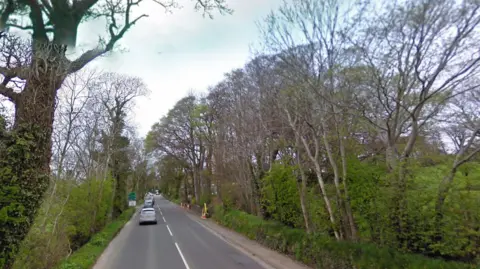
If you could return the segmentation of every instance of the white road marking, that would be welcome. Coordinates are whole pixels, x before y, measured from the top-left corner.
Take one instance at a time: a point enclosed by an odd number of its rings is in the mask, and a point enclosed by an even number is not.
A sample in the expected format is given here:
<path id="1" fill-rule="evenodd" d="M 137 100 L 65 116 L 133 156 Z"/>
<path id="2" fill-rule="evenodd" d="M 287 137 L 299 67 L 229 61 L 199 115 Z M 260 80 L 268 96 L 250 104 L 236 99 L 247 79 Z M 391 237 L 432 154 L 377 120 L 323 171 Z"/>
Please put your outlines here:
<path id="1" fill-rule="evenodd" d="M 252 259 L 262 266 L 263 268 L 268 269 L 275 269 L 279 267 L 274 267 L 258 256 L 254 254 L 246 248 L 233 240 L 229 239 L 225 236 L 211 228 L 197 219 L 199 217 L 195 216 L 195 217 L 188 214 L 185 215 L 188 217 L 192 220 L 197 223 L 212 234 L 216 236 L 223 241 L 229 245 L 233 247 Z"/>
<path id="2" fill-rule="evenodd" d="M 187 263 L 183 255 L 181 250 L 176 242 L 175 241 L 175 245 L 183 261 L 186 268 L 186 269 L 190 269 L 190 268 Z"/>
<path id="3" fill-rule="evenodd" d="M 165 223 L 167 221 L 165 219 L 162 215 L 162 217 Z"/>
<path id="4" fill-rule="evenodd" d="M 173 235 L 168 225 L 166 225 L 167 228 L 171 236 L 173 236 Z"/>

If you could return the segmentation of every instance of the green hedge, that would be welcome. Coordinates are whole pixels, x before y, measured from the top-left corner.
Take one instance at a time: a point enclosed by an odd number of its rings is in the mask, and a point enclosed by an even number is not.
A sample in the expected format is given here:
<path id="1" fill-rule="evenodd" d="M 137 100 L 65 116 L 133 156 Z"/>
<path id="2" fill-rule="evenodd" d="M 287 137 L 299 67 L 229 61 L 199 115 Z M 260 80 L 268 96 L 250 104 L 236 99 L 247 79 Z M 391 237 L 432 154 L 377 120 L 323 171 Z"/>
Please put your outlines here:
<path id="1" fill-rule="evenodd" d="M 109 224 L 100 232 L 96 234 L 91 238 L 89 242 L 76 251 L 57 266 L 57 269 L 87 269 L 92 268 L 95 263 L 100 256 L 108 245 L 123 227 L 131 218 L 134 212 L 135 212 L 135 208 L 129 208 L 121 214 L 117 219 Z"/>
<path id="2" fill-rule="evenodd" d="M 256 241 L 274 250 L 278 251 L 315 268 L 328 269 L 408 269 L 455 269 L 478 268 L 478 266 L 468 264 L 452 262 L 448 262 L 436 259 L 431 259 L 421 255 L 401 253 L 392 249 L 384 248 L 380 248 L 374 245 L 361 243 L 337 242 L 326 236 L 317 234 L 307 234 L 304 230 L 287 227 L 279 223 L 270 221 L 265 221 L 258 217 L 236 210 L 230 210 L 226 211 L 220 207 L 216 207 L 212 217 L 218 222 L 223 225 L 245 235 L 251 239 Z"/>

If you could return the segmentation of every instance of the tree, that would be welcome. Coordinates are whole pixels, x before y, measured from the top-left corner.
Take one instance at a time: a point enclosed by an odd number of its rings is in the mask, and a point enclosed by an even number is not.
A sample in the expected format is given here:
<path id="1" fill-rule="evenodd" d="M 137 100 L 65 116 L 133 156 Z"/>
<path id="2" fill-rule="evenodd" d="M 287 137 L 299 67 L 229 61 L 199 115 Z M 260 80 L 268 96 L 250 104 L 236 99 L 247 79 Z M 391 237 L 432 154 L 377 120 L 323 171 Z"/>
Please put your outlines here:
<path id="1" fill-rule="evenodd" d="M 290 126 L 301 143 L 296 146 L 302 146 L 314 167 L 335 234 L 337 238 L 357 238 L 356 226 L 349 201 L 347 182 L 347 168 L 346 143 L 351 137 L 348 127 L 355 120 L 349 110 L 349 89 L 343 88 L 338 79 L 338 73 L 353 64 L 349 57 L 345 57 L 347 49 L 345 36 L 354 34 L 356 30 L 355 25 L 363 6 L 357 6 L 354 13 L 350 1 L 343 2 L 334 0 L 323 1 L 299 0 L 292 3 L 285 2 L 281 8 L 267 17 L 261 30 L 266 51 L 275 55 L 271 58 L 285 84 L 284 91 L 288 96 L 280 105 Z M 323 172 L 327 167 L 332 171 L 336 193 L 335 198 L 340 216 L 338 221 L 326 190 Z M 321 156 L 325 153 L 328 164 L 325 168 Z M 336 231 L 337 220 L 340 225 L 340 231 Z M 338 148 L 339 154 L 334 150 Z"/>
<path id="2" fill-rule="evenodd" d="M 201 195 L 201 172 L 203 169 L 206 155 L 205 146 L 200 138 L 197 134 L 199 133 L 198 124 L 198 120 L 195 114 L 198 112 L 197 102 L 195 96 L 188 96 L 178 101 L 176 105 L 168 112 L 167 116 L 162 118 L 160 123 L 155 124 L 149 134 L 150 148 L 160 151 L 165 154 L 176 158 L 181 162 L 188 164 L 189 169 L 193 183 L 193 191 L 196 201 L 200 201 Z"/>
<path id="3" fill-rule="evenodd" d="M 442 221 L 444 217 L 444 207 L 445 201 L 449 192 L 452 187 L 455 176 L 461 167 L 471 161 L 480 154 L 480 114 L 478 110 L 480 106 L 480 88 L 470 92 L 464 96 L 460 96 L 455 99 L 451 107 L 451 111 L 447 113 L 447 118 L 454 118 L 455 120 L 451 125 L 447 126 L 445 131 L 452 141 L 455 147 L 455 157 L 448 173 L 442 180 L 440 184 L 435 208 L 436 212 L 436 225 L 438 229 L 443 226 Z M 437 236 L 441 237 L 439 229 L 437 230 Z M 439 241 L 441 238 L 437 238 Z"/>
<path id="4" fill-rule="evenodd" d="M 125 133 L 127 125 L 126 124 L 127 119 L 126 117 L 131 111 L 133 104 L 133 99 L 137 97 L 146 95 L 148 91 L 145 85 L 141 79 L 134 77 L 110 73 L 103 74 L 94 82 L 97 102 L 101 103 L 105 112 L 105 116 L 107 120 L 107 130 L 102 132 L 101 140 L 102 148 L 102 153 L 98 156 L 104 159 L 115 181 L 112 215 L 112 219 L 117 217 L 127 208 L 127 182 L 131 169 L 131 165 L 128 150 L 130 142 Z"/>
<path id="5" fill-rule="evenodd" d="M 74 141 L 80 137 L 83 131 L 79 119 L 85 115 L 84 110 L 91 96 L 90 86 L 90 82 L 96 75 L 94 71 L 88 70 L 82 70 L 82 72 L 78 72 L 67 78 L 63 86 L 61 94 L 59 96 L 59 103 L 56 110 L 56 118 L 54 123 L 53 140 L 53 148 L 52 165 L 55 169 L 53 179 L 53 184 L 52 191 L 50 192 L 48 201 L 46 201 L 47 207 L 42 227 L 45 227 L 52 199 L 56 196 L 57 180 L 63 179 L 66 172 L 75 171 L 78 164 L 78 160 L 72 151 Z"/>
<path id="6" fill-rule="evenodd" d="M 369 19 L 365 19 L 368 23 L 367 30 L 354 41 L 354 45 L 359 53 L 366 76 L 373 78 L 366 89 L 358 93 L 359 107 L 363 114 L 379 131 L 385 143 L 387 165 L 391 171 L 392 197 L 395 205 L 392 211 L 391 220 L 397 232 L 399 244 L 403 246 L 407 245 L 406 231 L 409 231 L 406 211 L 407 203 L 406 199 L 408 166 L 416 144 L 423 131 L 435 118 L 451 98 L 479 88 L 478 78 L 480 67 L 480 51 L 476 45 L 480 40 L 480 35 L 476 30 L 480 24 L 480 11 L 478 3 L 474 1 L 402 1 L 398 3 L 385 5 L 380 14 L 376 11 Z M 403 138 L 406 143 L 400 143 Z"/>
<path id="7" fill-rule="evenodd" d="M 31 31 L 31 40 L 25 41 L 15 37 L 11 34 L 1 38 L 1 50 L 4 57 L 0 71 L 3 77 L 0 92 L 15 104 L 15 124 L 5 143 L 8 154 L 1 152 L 8 157 L 2 159 L 0 166 L 4 172 L 0 176 L 1 188 L 0 195 L 8 198 L 0 204 L 1 215 L 0 246 L 0 265 L 9 268 L 13 262 L 19 243 L 25 236 L 34 218 L 42 197 L 48 187 L 50 168 L 52 127 L 57 93 L 67 76 L 80 70 L 90 62 L 112 50 L 116 44 L 137 21 L 148 16 L 143 14 L 133 18 L 132 10 L 141 4 L 144 0 L 106 1 L 93 0 L 59 1 L 33 1 L 7 0 L 2 2 L 0 18 L 0 31 L 12 28 Z M 68 47 L 75 47 L 78 25 L 86 20 L 103 16 L 108 22 L 109 39 L 101 41 L 96 48 L 90 49 L 74 60 L 68 59 L 65 53 Z M 218 10 L 222 13 L 230 13 L 223 0 L 209 0 L 207 1 L 195 1 L 195 8 L 211 15 L 213 10 Z M 178 7 L 175 1 L 154 1 L 167 9 Z M 19 25 L 17 18 L 23 17 L 28 13 L 28 25 Z M 19 79 L 23 82 L 18 92 L 12 88 Z"/>
<path id="8" fill-rule="evenodd" d="M 112 177 L 110 165 L 97 153 L 102 152 L 102 130 L 109 136 L 108 130 L 111 125 L 106 108 L 100 101 L 98 86 L 103 74 L 86 69 L 67 78 L 59 93 L 54 125 L 53 138 L 53 149 L 51 183 L 45 195 L 42 205 L 30 231 L 21 245 L 20 251 L 16 258 L 14 268 L 52 268 L 71 251 L 81 246 L 95 233 L 101 229 L 109 222 L 112 211 L 115 181 Z M 128 159 L 123 159 L 121 164 L 129 164 L 133 160 L 128 147 Z M 135 135 L 124 131 L 121 136 L 126 136 L 130 139 L 135 139 Z M 132 167 L 128 167 L 128 174 L 138 173 Z M 89 214 L 89 218 L 80 218 L 76 216 Z M 128 103 L 128 109 L 132 108 L 133 100 Z M 130 129 L 130 123 L 126 120 L 126 129 Z"/>
<path id="9" fill-rule="evenodd" d="M 215 116 L 215 145 L 218 154 L 215 158 L 215 163 L 229 176 L 228 170 L 236 173 L 231 176 L 235 183 L 229 182 L 225 187 L 238 184 L 241 188 L 236 187 L 243 199 L 247 210 L 258 215 L 263 215 L 264 207 L 261 203 L 261 179 L 269 169 L 276 156 L 276 146 L 274 142 L 275 131 L 268 132 L 267 126 L 275 126 L 274 121 L 268 119 L 274 108 L 270 106 L 272 102 L 268 103 L 269 94 L 262 95 L 267 83 L 262 83 L 266 76 L 260 72 L 260 68 L 256 68 L 253 64 L 244 69 L 234 70 L 226 75 L 225 80 L 211 89 L 208 97 L 212 112 Z"/>

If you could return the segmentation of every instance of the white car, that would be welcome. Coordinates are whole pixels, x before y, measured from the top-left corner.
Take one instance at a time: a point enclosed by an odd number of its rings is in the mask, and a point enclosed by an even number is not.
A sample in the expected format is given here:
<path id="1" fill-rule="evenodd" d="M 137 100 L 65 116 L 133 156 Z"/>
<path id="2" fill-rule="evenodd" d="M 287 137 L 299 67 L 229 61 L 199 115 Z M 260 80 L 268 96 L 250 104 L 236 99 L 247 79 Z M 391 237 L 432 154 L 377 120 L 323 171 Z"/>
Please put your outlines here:
<path id="1" fill-rule="evenodd" d="M 139 225 L 145 224 L 146 223 L 150 223 L 157 224 L 157 220 L 156 213 L 154 208 L 143 208 L 140 213 L 139 221 Z"/>

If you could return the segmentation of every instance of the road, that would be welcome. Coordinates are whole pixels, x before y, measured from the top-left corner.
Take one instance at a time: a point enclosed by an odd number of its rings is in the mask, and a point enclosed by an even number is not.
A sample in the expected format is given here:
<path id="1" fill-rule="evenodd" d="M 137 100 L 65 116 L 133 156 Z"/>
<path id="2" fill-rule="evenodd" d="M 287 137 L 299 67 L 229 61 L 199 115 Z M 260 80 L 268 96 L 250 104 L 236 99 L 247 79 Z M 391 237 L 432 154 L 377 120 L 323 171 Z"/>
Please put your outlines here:
<path id="1" fill-rule="evenodd" d="M 158 219 L 158 225 L 138 225 L 138 214 L 121 232 L 101 257 L 94 269 L 222 269 L 265 269 L 247 255 L 232 246 L 212 233 L 191 217 L 186 215 L 182 208 L 169 202 L 160 196 L 155 197 L 155 207 Z"/>

